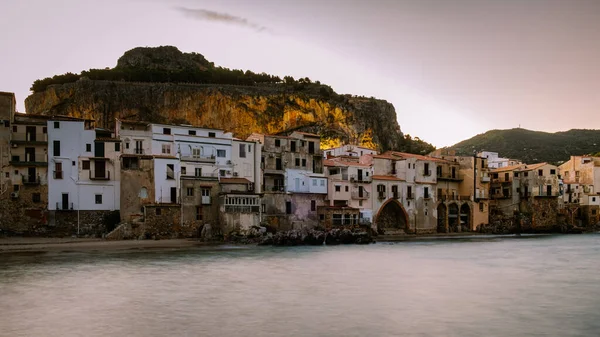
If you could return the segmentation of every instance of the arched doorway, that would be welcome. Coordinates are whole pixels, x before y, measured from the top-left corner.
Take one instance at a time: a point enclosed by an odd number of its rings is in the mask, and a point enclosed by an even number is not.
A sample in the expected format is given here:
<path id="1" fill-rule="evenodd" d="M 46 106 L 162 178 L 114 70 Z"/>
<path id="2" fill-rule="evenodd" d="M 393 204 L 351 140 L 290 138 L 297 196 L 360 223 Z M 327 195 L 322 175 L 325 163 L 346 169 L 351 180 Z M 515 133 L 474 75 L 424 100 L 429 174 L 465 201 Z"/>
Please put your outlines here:
<path id="1" fill-rule="evenodd" d="M 453 232 L 458 232 L 459 230 L 459 209 L 457 204 L 455 203 L 451 203 L 448 207 L 448 231 L 452 233 Z"/>
<path id="2" fill-rule="evenodd" d="M 437 208 L 437 232 L 440 233 L 446 233 L 447 231 L 447 216 L 446 211 L 447 213 L 447 208 L 444 203 L 440 203 Z"/>
<path id="3" fill-rule="evenodd" d="M 470 217 L 471 213 L 469 205 L 465 203 L 461 206 L 460 211 L 460 220 L 461 228 L 463 232 L 467 232 L 471 231 L 471 224 Z"/>
<path id="4" fill-rule="evenodd" d="M 396 200 L 393 199 L 386 202 L 381 208 L 377 214 L 375 222 L 378 230 L 382 230 L 385 232 L 394 232 L 394 230 L 408 230 L 408 217 L 405 210 L 400 203 Z"/>

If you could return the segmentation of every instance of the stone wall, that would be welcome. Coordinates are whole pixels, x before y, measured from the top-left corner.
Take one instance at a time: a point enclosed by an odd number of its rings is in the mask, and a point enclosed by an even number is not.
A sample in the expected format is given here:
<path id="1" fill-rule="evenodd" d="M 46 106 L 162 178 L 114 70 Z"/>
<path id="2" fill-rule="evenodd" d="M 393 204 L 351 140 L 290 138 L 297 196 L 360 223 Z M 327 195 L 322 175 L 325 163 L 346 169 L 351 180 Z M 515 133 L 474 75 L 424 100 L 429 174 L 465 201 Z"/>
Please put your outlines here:
<path id="1" fill-rule="evenodd" d="M 91 210 L 83 210 L 79 211 L 75 210 L 70 210 L 66 211 L 60 210 L 58 211 L 49 211 L 49 217 L 48 225 L 50 229 L 49 236 L 71 236 L 76 235 L 80 236 L 99 237 L 109 232 L 117 223 L 110 222 L 118 222 L 119 215 L 119 211 Z M 116 220 L 111 220 L 112 217 Z"/>
<path id="2" fill-rule="evenodd" d="M 287 193 L 266 193 L 262 200 L 266 210 L 263 216 L 263 222 L 269 226 L 279 231 L 286 230 L 306 228 L 310 228 L 319 225 L 319 217 L 316 210 L 320 206 L 325 206 L 325 194 L 297 193 L 293 194 Z M 287 214 L 286 209 L 286 202 L 291 202 L 292 208 L 291 214 Z M 315 210 L 311 210 L 311 201 L 315 200 Z"/>
<path id="3" fill-rule="evenodd" d="M 545 231 L 553 231 L 557 230 L 558 222 L 558 198 L 552 198 L 538 197 L 533 199 L 533 201 L 529 202 L 531 206 L 530 206 L 532 229 L 534 232 Z"/>
<path id="4" fill-rule="evenodd" d="M 120 203 L 121 216 L 121 220 L 125 222 L 131 221 L 135 218 L 139 218 L 143 217 L 143 205 L 154 203 L 155 197 L 153 163 L 151 159 L 140 157 L 138 160 L 139 169 L 121 169 Z"/>
<path id="5" fill-rule="evenodd" d="M 51 235 L 52 228 L 49 228 L 48 223 L 47 201 L 48 191 L 47 185 L 37 185 L 27 186 L 19 185 L 18 198 L 12 198 L 11 195 L 13 188 L 11 187 L 0 196 L 0 232 L 7 234 L 32 235 Z M 33 197 L 35 193 L 39 194 L 40 202 L 34 202 Z"/>
<path id="6" fill-rule="evenodd" d="M 181 207 L 178 205 L 174 206 L 156 205 L 147 205 L 145 208 L 145 219 L 142 230 L 143 234 L 146 238 L 159 238 L 164 239 L 173 238 L 196 237 L 198 236 L 202 225 L 202 221 L 187 221 L 181 222 Z"/>

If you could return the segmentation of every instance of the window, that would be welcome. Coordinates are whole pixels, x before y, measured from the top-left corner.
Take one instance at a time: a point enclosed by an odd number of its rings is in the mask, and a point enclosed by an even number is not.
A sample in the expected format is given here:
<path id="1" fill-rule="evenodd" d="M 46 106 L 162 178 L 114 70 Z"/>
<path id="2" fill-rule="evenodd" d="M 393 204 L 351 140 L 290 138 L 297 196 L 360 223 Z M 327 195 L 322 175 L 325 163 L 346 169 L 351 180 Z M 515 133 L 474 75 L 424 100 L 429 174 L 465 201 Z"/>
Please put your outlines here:
<path id="1" fill-rule="evenodd" d="M 518 172 L 514 172 L 514 177 L 518 177 L 519 175 L 519 173 Z"/>
<path id="2" fill-rule="evenodd" d="M 128 149 L 130 148 L 130 143 L 128 142 L 125 143 L 125 148 Z"/>
<path id="3" fill-rule="evenodd" d="M 412 186 L 407 186 L 407 198 L 410 199 L 412 198 Z"/>
<path id="4" fill-rule="evenodd" d="M 222 177 L 226 175 L 226 170 L 220 170 L 219 173 L 220 176 Z"/>
<path id="5" fill-rule="evenodd" d="M 163 128 L 163 134 L 170 135 L 171 133 L 171 129 L 169 128 Z"/>
<path id="6" fill-rule="evenodd" d="M 359 207 L 362 207 L 363 205 L 363 200 L 359 200 Z"/>
<path id="7" fill-rule="evenodd" d="M 188 134 L 194 136 L 196 135 L 196 131 L 194 130 L 188 130 Z"/>
<path id="8" fill-rule="evenodd" d="M 596 202 L 596 197 L 593 197 L 592 200 L 592 202 Z"/>
<path id="9" fill-rule="evenodd" d="M 345 186 L 345 192 L 348 192 L 349 190 L 349 186 Z"/>
<path id="10" fill-rule="evenodd" d="M 56 121 L 52 124 L 54 125 L 54 129 L 59 129 L 60 127 L 60 123 L 57 121 Z"/>
<path id="11" fill-rule="evenodd" d="M 32 202 L 37 203 L 41 202 L 41 194 L 39 193 L 33 193 L 32 196 Z"/>
<path id="12" fill-rule="evenodd" d="M 115 144 L 115 152 L 120 152 L 121 147 L 121 143 L 117 142 Z"/>
<path id="13" fill-rule="evenodd" d="M 86 152 L 90 152 L 92 151 L 91 144 L 86 144 Z"/>
<path id="14" fill-rule="evenodd" d="M 524 177 L 528 177 L 528 172 L 524 172 L 523 175 L 524 173 Z"/>
<path id="15" fill-rule="evenodd" d="M 60 141 L 56 140 L 54 141 L 53 142 L 53 155 L 55 156 L 59 156 L 61 155 L 60 146 Z"/>
<path id="16" fill-rule="evenodd" d="M 315 150 L 315 143 L 311 141 L 309 141 L 309 151 L 308 149 L 309 154 L 314 154 Z"/>
<path id="17" fill-rule="evenodd" d="M 424 187 L 424 198 L 426 199 L 430 198 L 429 192 L 429 188 L 428 187 Z"/>
<path id="18" fill-rule="evenodd" d="M 316 179 L 312 179 L 312 186 L 317 186 L 317 180 Z"/>
<path id="19" fill-rule="evenodd" d="M 63 177 L 62 167 L 62 163 L 60 162 L 56 162 L 55 165 L 54 175 L 54 179 L 62 179 Z"/>
<path id="20" fill-rule="evenodd" d="M 429 168 L 429 163 L 424 163 L 424 171 L 423 175 L 425 176 L 429 176 L 430 175 Z"/>
<path id="21" fill-rule="evenodd" d="M 202 207 L 198 206 L 196 208 L 196 220 L 203 220 Z"/>
<path id="22" fill-rule="evenodd" d="M 550 171 L 550 175 L 555 175 L 556 174 L 556 170 L 555 169 L 551 169 Z"/>
<path id="23" fill-rule="evenodd" d="M 320 220 L 324 220 L 325 218 L 324 214 L 320 214 L 319 217 Z"/>
<path id="24" fill-rule="evenodd" d="M 188 187 L 187 190 L 187 196 L 189 197 L 194 195 L 194 189 L 190 187 Z"/>
<path id="25" fill-rule="evenodd" d="M 43 134 L 47 134 L 47 127 L 43 127 L 42 130 L 42 132 Z"/>
<path id="26" fill-rule="evenodd" d="M 125 157 L 127 158 L 122 158 L 122 164 L 124 169 L 138 169 L 138 158 L 132 157 L 133 158 L 129 158 Z"/>
<path id="27" fill-rule="evenodd" d="M 226 157 L 226 150 L 217 150 L 217 157 L 222 157 L 220 158 Z"/>
<path id="28" fill-rule="evenodd" d="M 248 145 L 248 152 L 251 153 L 252 151 L 252 145 Z"/>
<path id="29" fill-rule="evenodd" d="M 566 176 L 564 177 L 569 177 L 569 171 L 565 171 L 564 175 Z"/>
<path id="30" fill-rule="evenodd" d="M 340 192 L 341 190 L 341 186 L 339 185 L 335 185 L 335 192 Z"/>
<path id="31" fill-rule="evenodd" d="M 72 161 L 72 166 L 75 166 L 76 164 L 76 162 L 74 161 Z"/>
<path id="32" fill-rule="evenodd" d="M 208 137 L 213 138 L 217 137 L 215 136 L 217 135 L 213 132 L 209 132 L 208 135 Z"/>
<path id="33" fill-rule="evenodd" d="M 12 127 L 14 133 L 17 133 L 18 131 L 18 127 L 15 125 L 13 125 L 13 129 Z"/>
<path id="34" fill-rule="evenodd" d="M 138 196 L 143 199 L 148 198 L 148 193 L 147 188 L 143 187 L 140 190 L 139 194 Z"/>
<path id="35" fill-rule="evenodd" d="M 275 139 L 275 145 L 276 147 L 280 147 L 281 145 L 281 143 L 279 139 Z"/>
<path id="36" fill-rule="evenodd" d="M 200 168 L 195 168 L 195 176 L 197 177 L 201 177 L 202 175 L 202 169 Z"/>
<path id="37" fill-rule="evenodd" d="M 5 173 L 5 178 L 9 178 L 10 177 L 10 173 L 8 172 Z"/>
<path id="38" fill-rule="evenodd" d="M 538 176 L 543 176 L 543 169 L 539 169 L 541 170 L 538 170 Z"/>
<path id="39" fill-rule="evenodd" d="M 157 216 L 160 216 L 161 214 L 161 209 L 160 208 L 156 208 L 155 212 Z"/>
<path id="40" fill-rule="evenodd" d="M 320 186 L 325 186 L 325 180 L 321 179 L 320 182 Z"/>
<path id="41" fill-rule="evenodd" d="M 83 161 L 82 162 L 82 170 L 89 170 L 90 168 L 90 162 L 89 160 L 85 160 Z"/>
<path id="42" fill-rule="evenodd" d="M 162 154 L 170 154 L 171 152 L 171 144 L 162 144 Z"/>
<path id="43" fill-rule="evenodd" d="M 202 188 L 201 193 L 203 197 L 207 197 L 210 196 L 210 189 L 208 188 Z"/>
<path id="44" fill-rule="evenodd" d="M 292 214 L 292 205 L 291 201 L 286 201 L 286 214 Z"/>
<path id="45" fill-rule="evenodd" d="M 596 211 L 594 208 L 592 211 L 592 215 L 596 215 Z"/>
<path id="46" fill-rule="evenodd" d="M 302 167 L 306 167 L 306 159 L 302 159 Z"/>
<path id="47" fill-rule="evenodd" d="M 316 211 L 316 202 L 315 200 L 311 200 L 311 211 Z"/>
<path id="48" fill-rule="evenodd" d="M 580 171 L 576 171 L 575 174 L 576 177 L 579 177 L 580 175 Z"/>
<path id="49" fill-rule="evenodd" d="M 187 167 L 183 166 L 181 168 L 181 173 L 182 175 L 186 175 L 187 171 L 186 173 L 186 168 Z"/>
<path id="50" fill-rule="evenodd" d="M 95 197 L 95 204 L 102 204 L 102 195 L 100 194 L 96 194 Z"/>
<path id="51" fill-rule="evenodd" d="M 244 144 L 239 144 L 239 154 L 240 158 L 246 158 L 246 145 Z"/>
<path id="52" fill-rule="evenodd" d="M 166 167 L 167 167 L 166 172 L 166 179 L 171 180 L 175 179 L 174 166 L 174 164 L 167 164 Z"/>
<path id="53" fill-rule="evenodd" d="M 290 141 L 290 151 L 292 152 L 296 152 L 296 142 L 294 141 Z"/>

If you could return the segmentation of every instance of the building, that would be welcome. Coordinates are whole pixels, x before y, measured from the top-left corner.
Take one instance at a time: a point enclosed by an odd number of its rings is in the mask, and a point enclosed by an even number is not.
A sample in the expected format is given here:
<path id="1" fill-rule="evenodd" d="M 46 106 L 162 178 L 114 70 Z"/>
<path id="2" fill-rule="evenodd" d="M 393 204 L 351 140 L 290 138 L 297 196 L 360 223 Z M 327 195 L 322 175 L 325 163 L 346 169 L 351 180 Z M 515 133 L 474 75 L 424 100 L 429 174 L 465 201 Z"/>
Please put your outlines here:
<path id="1" fill-rule="evenodd" d="M 600 157 L 586 156 L 571 156 L 570 160 L 559 166 L 559 171 L 563 181 L 563 191 L 562 200 L 565 206 L 565 210 L 568 222 L 573 225 L 579 226 L 592 227 L 597 226 L 600 220 Z"/>
<path id="2" fill-rule="evenodd" d="M 317 208 L 326 204 L 325 200 L 327 193 L 327 181 L 323 171 L 323 157 L 320 147 L 320 139 L 318 135 L 301 132 L 292 132 L 289 136 L 253 134 L 247 139 L 262 144 L 262 190 L 264 194 L 263 204 L 264 209 L 263 221 L 270 226 L 279 230 L 285 230 L 316 226 L 319 222 Z"/>
<path id="3" fill-rule="evenodd" d="M 372 158 L 369 154 L 361 157 L 345 156 L 331 157 L 324 162 L 328 182 L 327 195 L 327 205 L 319 209 L 319 215 L 321 222 L 325 227 L 329 227 L 343 225 L 366 225 L 371 227 L 373 222 L 372 201 L 371 197 L 372 193 L 372 183 L 373 179 Z"/>
<path id="4" fill-rule="evenodd" d="M 514 171 L 513 188 L 513 192 L 517 194 L 519 198 L 519 212 L 530 216 L 532 230 L 537 231 L 549 230 L 558 224 L 558 218 L 559 210 L 562 209 L 563 204 L 560 198 L 562 191 L 558 167 L 547 163 L 537 163 L 539 164 L 524 165 L 519 169 Z"/>
<path id="5" fill-rule="evenodd" d="M 16 99 L 14 93 L 0 92 L 0 167 L 1 171 L 0 180 L 0 195 L 4 198 L 6 193 L 9 191 L 12 184 L 11 174 L 9 165 L 10 157 L 10 150 L 11 126 L 16 110 Z"/>
<path id="6" fill-rule="evenodd" d="M 98 234 L 104 232 L 107 225 L 105 220 L 109 213 L 120 209 L 120 170 L 121 142 L 110 130 L 94 128 L 94 122 L 90 120 L 82 120 L 70 118 L 60 118 L 54 117 L 47 122 L 48 142 L 48 208 L 51 225 L 77 227 L 77 234 Z"/>
<path id="7" fill-rule="evenodd" d="M 125 145 L 123 164 L 123 174 L 137 178 L 136 182 L 124 181 L 122 214 L 123 219 L 135 219 L 139 222 L 143 222 L 147 231 L 167 233 L 172 236 L 177 235 L 194 236 L 205 223 L 213 224 L 213 231 L 226 233 L 241 231 L 260 225 L 260 209 L 254 208 L 236 207 L 250 201 L 260 206 L 260 185 L 257 189 L 255 182 L 260 179 L 260 160 L 261 146 L 251 141 L 245 141 L 233 138 L 232 134 L 222 130 L 194 127 L 187 125 L 170 125 L 146 123 L 131 121 L 116 121 L 118 131 Z"/>
<path id="8" fill-rule="evenodd" d="M 477 154 L 477 157 L 483 158 L 487 159 L 488 167 L 491 169 L 501 168 L 506 167 L 519 165 L 523 164 L 521 161 L 514 159 L 499 157 L 499 154 L 496 152 L 484 151 Z"/>
<path id="9" fill-rule="evenodd" d="M 435 173 L 437 169 L 437 164 L 445 161 L 438 158 L 391 151 L 382 154 L 373 156 L 373 192 L 371 197 L 374 217 L 374 230 L 388 234 L 419 233 L 435 233 L 437 228 L 436 201 L 435 191 L 437 184 L 437 178 Z"/>
<path id="10" fill-rule="evenodd" d="M 341 156 L 352 157 L 361 157 L 365 155 L 375 155 L 379 153 L 375 150 L 357 145 L 346 144 L 338 147 L 326 149 L 323 152 L 326 158 L 337 157 Z"/>
<path id="11" fill-rule="evenodd" d="M 517 185 L 512 183 L 515 175 L 524 165 L 515 165 L 513 166 L 503 167 L 490 170 L 491 181 L 490 188 L 490 197 L 493 202 L 494 210 L 508 217 L 513 216 L 519 209 L 519 204 L 520 198 L 517 189 Z"/>

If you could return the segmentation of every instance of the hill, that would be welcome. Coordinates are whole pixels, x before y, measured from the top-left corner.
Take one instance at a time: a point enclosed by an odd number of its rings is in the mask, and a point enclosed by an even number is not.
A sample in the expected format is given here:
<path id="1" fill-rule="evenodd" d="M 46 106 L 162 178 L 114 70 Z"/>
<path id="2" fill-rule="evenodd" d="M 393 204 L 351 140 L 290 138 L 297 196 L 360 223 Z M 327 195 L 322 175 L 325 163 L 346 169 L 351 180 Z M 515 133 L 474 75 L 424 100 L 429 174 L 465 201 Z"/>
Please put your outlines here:
<path id="1" fill-rule="evenodd" d="M 26 98 L 25 104 L 28 113 L 50 115 L 58 114 L 96 119 L 98 126 L 112 127 L 115 118 L 162 123 L 189 124 L 196 126 L 224 129 L 233 132 L 237 137 L 244 138 L 253 132 L 274 134 L 298 130 L 320 134 L 325 148 L 349 142 L 383 151 L 392 149 L 423 154 L 433 150 L 433 146 L 419 139 L 402 134 L 395 110 L 390 103 L 379 99 L 338 94 L 329 86 L 304 78 L 298 79 L 288 76 L 282 78 L 268 74 L 218 67 L 198 53 L 183 53 L 171 45 L 153 48 L 141 47 L 125 52 L 114 68 L 92 69 L 77 74 L 69 73 L 35 81 L 31 88 L 33 94 Z"/>
<path id="2" fill-rule="evenodd" d="M 563 132 L 549 133 L 518 128 L 505 130 L 492 130 L 456 144 L 450 147 L 463 155 L 472 155 L 474 151 L 490 151 L 497 152 L 503 157 L 518 159 L 526 163 L 547 162 L 556 164 L 569 159 L 570 155 L 581 155 L 595 153 L 600 151 L 600 130 L 576 129 Z"/>

